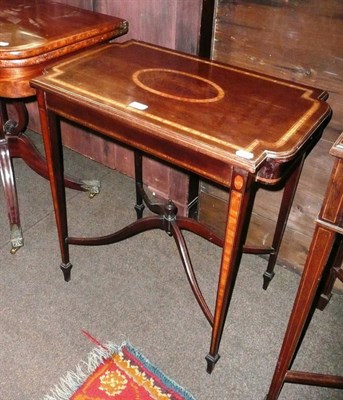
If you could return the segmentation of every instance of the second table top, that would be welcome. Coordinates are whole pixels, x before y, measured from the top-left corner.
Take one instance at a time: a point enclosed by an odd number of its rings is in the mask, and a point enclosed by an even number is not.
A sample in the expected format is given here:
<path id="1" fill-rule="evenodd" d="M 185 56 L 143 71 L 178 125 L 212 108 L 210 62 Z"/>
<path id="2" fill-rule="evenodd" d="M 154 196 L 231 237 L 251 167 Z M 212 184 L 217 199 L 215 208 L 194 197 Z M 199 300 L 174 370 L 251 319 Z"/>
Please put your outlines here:
<path id="1" fill-rule="evenodd" d="M 1 71 L 0 84 L 0 97 L 23 97 L 34 93 L 28 82 L 35 76 L 39 75 L 48 64 L 61 57 L 121 35 L 127 32 L 129 26 L 125 20 L 55 2 L 49 2 L 45 0 L 0 0 L 0 67 Z"/>

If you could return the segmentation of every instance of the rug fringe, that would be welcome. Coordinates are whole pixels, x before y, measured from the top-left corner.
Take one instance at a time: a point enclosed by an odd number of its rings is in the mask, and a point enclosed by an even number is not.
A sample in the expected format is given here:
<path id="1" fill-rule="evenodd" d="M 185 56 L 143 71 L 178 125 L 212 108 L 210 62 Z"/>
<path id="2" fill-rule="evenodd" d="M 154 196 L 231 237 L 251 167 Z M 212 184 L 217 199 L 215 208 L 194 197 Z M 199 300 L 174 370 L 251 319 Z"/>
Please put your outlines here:
<path id="1" fill-rule="evenodd" d="M 126 346 L 129 351 L 136 356 L 136 358 L 142 362 L 147 368 L 151 372 L 167 386 L 171 388 L 180 395 L 186 400 L 196 400 L 191 393 L 186 390 L 175 381 L 169 377 L 153 363 L 142 354 L 129 343 L 127 341 Z"/>
<path id="2" fill-rule="evenodd" d="M 85 382 L 89 375 L 93 373 L 98 367 L 100 365 L 114 353 L 120 352 L 121 348 L 127 344 L 126 341 L 119 346 L 110 341 L 103 346 L 97 347 L 88 354 L 87 361 L 81 361 L 76 367 L 75 371 L 69 371 L 65 376 L 61 378 L 59 384 L 55 385 L 49 394 L 45 395 L 42 400 L 69 400 L 73 393 Z"/>

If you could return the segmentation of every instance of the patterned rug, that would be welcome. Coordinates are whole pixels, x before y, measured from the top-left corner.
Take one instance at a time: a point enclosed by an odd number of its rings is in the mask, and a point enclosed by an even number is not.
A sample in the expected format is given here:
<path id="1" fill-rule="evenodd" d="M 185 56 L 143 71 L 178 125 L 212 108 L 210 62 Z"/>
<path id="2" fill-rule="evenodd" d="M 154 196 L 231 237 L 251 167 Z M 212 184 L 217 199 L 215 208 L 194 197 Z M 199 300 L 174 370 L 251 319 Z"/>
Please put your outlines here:
<path id="1" fill-rule="evenodd" d="M 75 372 L 70 372 L 45 396 L 43 400 L 196 400 L 193 396 L 170 378 L 169 378 L 131 345 L 127 342 L 120 346 L 117 346 L 111 343 L 95 348 L 89 356 L 87 362 L 81 362 L 77 367 Z"/>

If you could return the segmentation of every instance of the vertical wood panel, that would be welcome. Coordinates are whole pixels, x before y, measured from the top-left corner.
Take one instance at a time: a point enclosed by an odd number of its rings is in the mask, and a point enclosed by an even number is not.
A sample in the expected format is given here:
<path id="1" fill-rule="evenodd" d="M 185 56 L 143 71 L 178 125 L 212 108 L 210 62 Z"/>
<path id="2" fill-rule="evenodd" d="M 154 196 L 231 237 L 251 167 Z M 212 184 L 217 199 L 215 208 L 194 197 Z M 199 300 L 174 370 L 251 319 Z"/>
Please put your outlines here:
<path id="1" fill-rule="evenodd" d="M 119 0 L 94 0 L 94 10 L 100 12 L 110 15 L 114 15 L 118 17 L 123 18 L 129 21 L 129 33 L 119 41 L 124 41 L 130 39 L 136 39 L 172 48 L 175 48 L 176 11 L 177 0 L 170 0 L 166 1 L 156 0 L 147 0 L 141 1 L 129 0 L 125 1 Z"/>
<path id="2" fill-rule="evenodd" d="M 333 118 L 323 137 L 306 161 L 290 216 L 279 258 L 283 264 L 301 269 L 305 261 L 314 228 L 314 220 L 318 214 L 332 166 L 333 161 L 329 154 L 329 149 L 343 129 L 343 44 L 342 36 L 343 28 L 343 4 L 341 0 L 316 0 L 296 1 L 266 0 L 218 0 L 215 15 L 214 37 L 212 44 L 212 57 L 217 60 L 297 82 L 319 87 L 328 90 L 330 96 L 328 101 L 334 112 Z M 249 232 L 249 240 L 262 243 L 269 240 L 274 228 L 281 193 L 271 193 L 263 190 L 258 193 L 254 210 L 255 214 Z M 210 225 L 216 213 L 216 229 L 223 230 L 226 193 L 203 183 L 200 204 L 200 218 Z"/>
<path id="3" fill-rule="evenodd" d="M 201 19 L 202 1 L 196 0 L 188 0 L 186 1 L 180 0 L 177 1 L 176 16 L 176 29 L 175 48 L 178 50 L 193 54 L 198 54 Z"/>
<path id="4" fill-rule="evenodd" d="M 322 87 L 330 92 L 330 102 L 334 109 L 334 115 L 330 125 L 341 131 L 343 118 L 343 2 L 339 0 L 324 0 L 291 1 L 269 0 L 258 1 L 248 0 L 219 0 L 215 21 L 213 49 L 213 58 L 283 78 L 310 85 Z"/>
<path id="5" fill-rule="evenodd" d="M 67 4 L 73 6 L 89 10 L 93 10 L 93 0 L 58 0 L 59 3 Z"/>

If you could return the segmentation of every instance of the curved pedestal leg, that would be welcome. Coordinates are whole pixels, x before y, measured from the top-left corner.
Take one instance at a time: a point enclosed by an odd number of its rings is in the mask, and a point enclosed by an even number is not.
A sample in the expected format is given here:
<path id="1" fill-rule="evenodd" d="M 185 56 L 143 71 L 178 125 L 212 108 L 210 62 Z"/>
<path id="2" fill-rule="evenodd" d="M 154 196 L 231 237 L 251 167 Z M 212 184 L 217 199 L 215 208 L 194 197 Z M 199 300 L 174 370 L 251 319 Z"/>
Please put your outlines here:
<path id="1" fill-rule="evenodd" d="M 49 179 L 46 160 L 36 147 L 30 138 L 29 138 L 23 133 L 27 126 L 28 122 L 28 114 L 24 101 L 16 101 L 12 102 L 17 114 L 18 120 L 16 121 L 8 119 L 5 100 L 1 100 L 2 106 L 2 111 L 5 129 L 5 134 L 8 139 L 8 144 L 11 158 L 22 158 L 29 167 L 46 179 Z M 74 190 L 89 191 L 91 197 L 100 192 L 100 183 L 97 181 L 86 181 L 67 175 L 66 174 L 64 181 L 65 186 Z"/>
<path id="2" fill-rule="evenodd" d="M 0 100 L 0 169 L 1 177 L 7 209 L 10 226 L 11 253 L 14 254 L 24 243 L 20 221 L 18 201 L 14 174 L 6 133 L 8 117 L 7 110 L 5 103 Z"/>
<path id="3" fill-rule="evenodd" d="M 39 151 L 34 144 L 25 134 L 22 133 L 17 135 L 7 135 L 9 149 L 11 158 L 21 158 L 28 166 L 45 179 L 49 179 L 46 160 Z M 95 180 L 93 181 L 87 181 L 79 179 L 70 175 L 65 175 L 64 180 L 65 186 L 71 189 L 82 191 L 88 191 L 91 198 L 100 192 L 100 182 Z"/>
<path id="4" fill-rule="evenodd" d="M 1 170 L 2 182 L 7 205 L 10 226 L 11 244 L 11 253 L 15 253 L 24 244 L 19 214 L 19 210 L 13 166 L 11 160 L 13 158 L 22 158 L 29 167 L 46 179 L 48 179 L 48 170 L 46 161 L 39 151 L 30 139 L 22 132 L 26 129 L 28 121 L 28 114 L 24 102 L 18 101 L 12 102 L 18 117 L 17 121 L 9 119 L 5 99 L 0 99 L 0 122 Z M 75 190 L 88 191 L 90 198 L 94 197 L 100 190 L 100 182 L 95 180 L 91 181 L 82 180 L 66 175 L 64 181 L 65 186 Z"/>
<path id="5" fill-rule="evenodd" d="M 7 207 L 8 215 L 10 226 L 10 230 L 11 252 L 13 254 L 24 244 L 21 226 L 20 221 L 18 201 L 16 188 L 13 171 L 13 168 L 8 148 L 6 139 L 0 139 L 0 171 L 2 183 L 4 190 L 5 199 Z"/>

